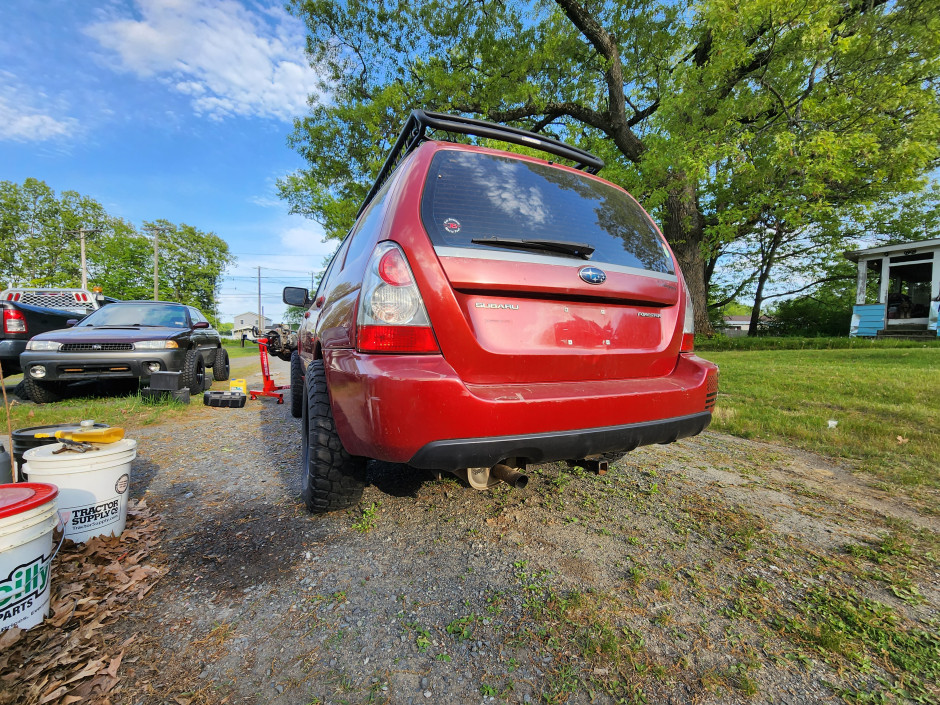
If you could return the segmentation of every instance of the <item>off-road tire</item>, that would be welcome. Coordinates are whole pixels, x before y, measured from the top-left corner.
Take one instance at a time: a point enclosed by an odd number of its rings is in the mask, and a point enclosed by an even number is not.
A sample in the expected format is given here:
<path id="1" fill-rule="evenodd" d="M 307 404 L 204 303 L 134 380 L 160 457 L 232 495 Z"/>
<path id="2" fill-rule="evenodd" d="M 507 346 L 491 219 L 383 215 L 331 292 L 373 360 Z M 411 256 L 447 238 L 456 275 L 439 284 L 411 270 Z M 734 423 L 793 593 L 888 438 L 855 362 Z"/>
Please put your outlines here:
<path id="1" fill-rule="evenodd" d="M 201 355 L 198 350 L 189 350 L 186 354 L 181 376 L 181 387 L 189 388 L 191 396 L 197 396 L 202 392 L 205 387 L 205 366 Z"/>
<path id="2" fill-rule="evenodd" d="M 28 394 L 28 398 L 37 404 L 52 403 L 59 401 L 61 398 L 61 385 L 54 382 L 41 382 L 28 377 L 24 377 L 25 386 Z"/>
<path id="3" fill-rule="evenodd" d="M 13 394 L 23 400 L 29 400 L 29 391 L 28 391 L 25 379 L 19 382 L 13 389 Z"/>
<path id="4" fill-rule="evenodd" d="M 304 376 L 299 354 L 296 350 L 291 354 L 290 361 L 290 373 L 291 415 L 295 418 L 302 418 L 304 387 Z"/>
<path id="5" fill-rule="evenodd" d="M 213 380 L 218 381 L 225 381 L 229 379 L 230 369 L 228 353 L 226 349 L 221 347 L 216 350 L 212 367 Z"/>
<path id="6" fill-rule="evenodd" d="M 310 512 L 320 514 L 348 508 L 360 500 L 365 484 L 366 458 L 352 456 L 344 449 L 337 433 L 331 407 L 323 362 L 318 360 L 309 365 L 304 380 L 304 402 L 302 410 L 302 445 L 301 464 L 303 501 Z"/>

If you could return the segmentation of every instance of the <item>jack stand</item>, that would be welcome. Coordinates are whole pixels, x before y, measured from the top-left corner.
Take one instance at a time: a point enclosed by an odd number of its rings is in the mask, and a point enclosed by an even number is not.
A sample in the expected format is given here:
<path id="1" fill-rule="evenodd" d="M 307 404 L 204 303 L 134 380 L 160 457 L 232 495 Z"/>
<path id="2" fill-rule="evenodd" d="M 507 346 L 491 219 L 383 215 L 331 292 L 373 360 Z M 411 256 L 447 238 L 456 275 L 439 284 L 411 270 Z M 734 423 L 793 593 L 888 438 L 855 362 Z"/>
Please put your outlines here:
<path id="1" fill-rule="evenodd" d="M 275 385 L 270 373 L 269 360 L 267 350 L 267 338 L 259 338 L 258 340 L 260 361 L 264 383 L 262 390 L 249 390 L 250 399 L 255 400 L 259 396 L 273 397 L 277 399 L 277 404 L 283 404 L 283 398 L 284 392 L 279 390 L 289 389 L 289 385 Z"/>

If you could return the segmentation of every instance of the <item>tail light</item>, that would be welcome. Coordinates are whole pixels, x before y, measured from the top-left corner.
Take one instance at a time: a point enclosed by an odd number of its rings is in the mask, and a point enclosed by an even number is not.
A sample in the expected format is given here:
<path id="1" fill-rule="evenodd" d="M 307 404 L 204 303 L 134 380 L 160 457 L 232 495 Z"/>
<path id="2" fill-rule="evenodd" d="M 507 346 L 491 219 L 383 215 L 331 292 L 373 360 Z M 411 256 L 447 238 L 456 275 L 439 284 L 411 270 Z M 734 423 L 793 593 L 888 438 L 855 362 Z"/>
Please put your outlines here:
<path id="1" fill-rule="evenodd" d="M 6 308 L 3 312 L 3 327 L 4 333 L 12 334 L 13 333 L 27 333 L 27 328 L 25 318 L 21 311 Z"/>
<path id="2" fill-rule="evenodd" d="M 361 290 L 357 322 L 357 348 L 360 352 L 389 353 L 439 353 L 440 349 L 430 323 L 424 304 L 405 256 L 399 246 L 391 242 L 382 242 L 377 245 L 369 261 Z"/>
<path id="3" fill-rule="evenodd" d="M 694 348 L 694 311 L 693 302 L 688 287 L 683 278 L 682 282 L 685 293 L 686 302 L 682 338 L 680 352 L 693 352 Z"/>

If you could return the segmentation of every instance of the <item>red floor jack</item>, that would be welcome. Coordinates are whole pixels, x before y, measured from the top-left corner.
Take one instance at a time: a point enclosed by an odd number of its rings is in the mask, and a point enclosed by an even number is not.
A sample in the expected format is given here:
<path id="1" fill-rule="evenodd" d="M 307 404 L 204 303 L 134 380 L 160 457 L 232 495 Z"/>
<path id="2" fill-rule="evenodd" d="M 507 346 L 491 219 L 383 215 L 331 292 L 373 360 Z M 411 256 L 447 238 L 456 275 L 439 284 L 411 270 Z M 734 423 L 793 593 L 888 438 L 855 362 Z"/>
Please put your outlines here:
<path id="1" fill-rule="evenodd" d="M 267 338 L 258 338 L 259 354 L 264 383 L 262 390 L 249 390 L 250 399 L 255 400 L 259 396 L 276 397 L 278 404 L 283 404 L 283 400 L 284 392 L 279 390 L 290 389 L 289 385 L 285 385 L 281 386 L 275 385 L 270 373 L 269 363 L 269 359 L 267 351 Z"/>

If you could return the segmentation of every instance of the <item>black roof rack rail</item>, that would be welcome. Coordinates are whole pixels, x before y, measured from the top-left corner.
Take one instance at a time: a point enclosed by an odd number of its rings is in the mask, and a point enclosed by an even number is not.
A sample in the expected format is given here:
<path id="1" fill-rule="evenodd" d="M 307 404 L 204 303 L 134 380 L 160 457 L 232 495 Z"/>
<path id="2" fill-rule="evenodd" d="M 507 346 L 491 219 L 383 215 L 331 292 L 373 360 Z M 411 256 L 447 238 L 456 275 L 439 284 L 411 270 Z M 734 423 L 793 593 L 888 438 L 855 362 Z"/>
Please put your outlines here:
<path id="1" fill-rule="evenodd" d="M 373 185 L 356 214 L 358 218 L 387 180 L 401 159 L 412 151 L 423 141 L 427 139 L 426 132 L 430 129 L 494 139 L 509 143 L 530 147 L 575 162 L 578 168 L 595 175 L 604 166 L 604 162 L 598 157 L 584 150 L 572 146 L 558 140 L 521 129 L 467 117 L 432 112 L 416 109 L 410 115 L 384 163 Z"/>

